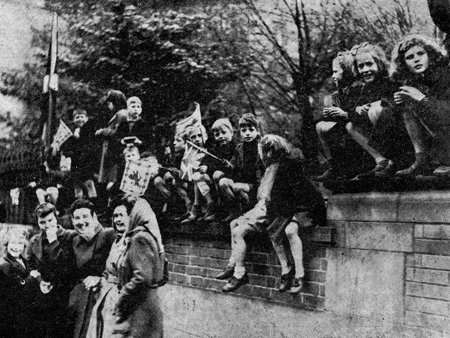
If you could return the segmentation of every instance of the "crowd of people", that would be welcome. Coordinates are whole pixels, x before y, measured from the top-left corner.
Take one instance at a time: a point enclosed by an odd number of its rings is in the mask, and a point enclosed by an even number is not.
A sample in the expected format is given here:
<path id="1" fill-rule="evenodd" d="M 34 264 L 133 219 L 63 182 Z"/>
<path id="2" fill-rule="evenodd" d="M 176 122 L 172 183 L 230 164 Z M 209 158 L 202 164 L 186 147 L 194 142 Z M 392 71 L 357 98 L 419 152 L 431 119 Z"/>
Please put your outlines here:
<path id="1" fill-rule="evenodd" d="M 105 101 L 112 114 L 108 124 L 98 128 L 85 109 L 74 109 L 70 137 L 62 144 L 55 143 L 45 156 L 45 175 L 31 184 L 39 201 L 35 214 L 40 230 L 30 241 L 23 230 L 13 229 L 6 235 L 0 266 L 0 286 L 3 296 L 0 301 L 0 336 L 21 337 L 163 337 L 162 315 L 156 290 L 167 281 L 167 263 L 159 227 L 163 220 L 182 226 L 203 226 L 211 222 L 220 222 L 231 229 L 231 254 L 227 266 L 215 278 L 228 281 L 222 288 L 222 292 L 233 292 L 250 281 L 244 266 L 249 235 L 262 232 L 268 234 L 281 266 L 280 292 L 299 293 L 302 287 L 304 274 L 302 242 L 298 234 L 299 226 L 322 226 L 326 224 L 326 209 L 323 197 L 306 175 L 301 153 L 282 137 L 272 134 L 263 135 L 257 117 L 249 112 L 240 116 L 237 127 L 240 136 L 235 138 L 233 125 L 228 118 L 218 118 L 207 133 L 198 110 L 176 124 L 171 146 L 160 146 L 151 125 L 141 117 L 142 103 L 138 97 L 127 98 L 120 91 L 110 90 Z M 361 180 L 376 177 L 415 177 L 419 175 L 450 175 L 450 144 L 446 135 L 449 126 L 450 88 L 446 52 L 429 38 L 421 35 L 409 35 L 398 42 L 393 51 L 390 66 L 383 50 L 366 42 L 338 54 L 332 63 L 333 77 L 338 88 L 323 110 L 323 118 L 317 124 L 317 130 L 329 170 L 313 179 L 320 181 L 339 178 Z M 140 194 L 127 191 L 124 177 L 144 186 Z M 132 164 L 147 168 L 150 179 L 141 180 L 138 172 L 129 171 Z M 70 215 L 70 226 L 58 226 L 58 209 Z M 100 224 L 99 219 L 111 219 L 112 227 Z M 109 210 L 109 218 L 99 218 L 94 206 L 104 215 Z"/>
<path id="2" fill-rule="evenodd" d="M 448 60 L 446 51 L 430 38 L 422 35 L 407 35 L 394 46 L 389 63 L 384 52 L 380 47 L 366 43 L 354 46 L 351 50 L 339 53 L 333 61 L 333 78 L 337 84 L 338 90 L 324 108 L 323 117 L 316 127 L 326 160 L 329 169 L 315 180 L 322 181 L 341 178 L 349 180 L 358 180 L 376 177 L 385 178 L 415 178 L 419 176 L 448 176 L 450 172 L 450 146 L 447 135 L 449 131 L 450 89 Z M 376 165 L 371 168 L 367 168 L 372 163 Z"/>

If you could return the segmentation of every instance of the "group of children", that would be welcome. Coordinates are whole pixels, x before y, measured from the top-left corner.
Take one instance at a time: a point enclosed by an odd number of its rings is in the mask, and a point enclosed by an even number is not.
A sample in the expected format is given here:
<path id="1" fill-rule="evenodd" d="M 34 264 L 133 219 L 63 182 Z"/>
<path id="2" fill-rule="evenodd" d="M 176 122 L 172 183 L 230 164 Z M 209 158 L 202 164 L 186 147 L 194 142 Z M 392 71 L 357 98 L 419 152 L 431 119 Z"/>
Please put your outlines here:
<path id="1" fill-rule="evenodd" d="M 407 35 L 394 46 L 389 63 L 384 52 L 380 47 L 366 43 L 355 46 L 349 51 L 339 53 L 332 63 L 334 80 L 339 88 L 323 111 L 323 117 L 316 127 L 323 150 L 323 154 L 327 161 L 328 171 L 315 179 L 321 181 L 340 178 L 357 180 L 378 177 L 396 177 L 411 178 L 423 175 L 433 175 L 448 176 L 450 172 L 450 144 L 447 136 L 449 131 L 450 89 L 448 61 L 446 51 L 430 38 L 420 35 Z"/>

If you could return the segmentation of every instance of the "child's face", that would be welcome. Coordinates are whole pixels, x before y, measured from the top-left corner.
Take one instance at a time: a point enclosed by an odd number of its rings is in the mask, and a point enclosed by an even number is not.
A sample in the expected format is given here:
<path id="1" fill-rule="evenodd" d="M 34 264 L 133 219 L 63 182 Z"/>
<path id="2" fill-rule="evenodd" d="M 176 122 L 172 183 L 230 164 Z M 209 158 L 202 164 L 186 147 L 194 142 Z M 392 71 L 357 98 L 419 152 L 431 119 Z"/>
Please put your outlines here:
<path id="1" fill-rule="evenodd" d="M 24 240 L 16 237 L 12 237 L 8 242 L 7 251 L 12 257 L 17 258 L 22 254 L 25 248 L 25 244 Z"/>
<path id="2" fill-rule="evenodd" d="M 225 145 L 229 143 L 232 139 L 233 135 L 232 130 L 231 132 L 228 128 L 220 127 L 219 128 L 214 130 L 213 133 L 214 137 L 216 141 L 219 145 Z"/>
<path id="3" fill-rule="evenodd" d="M 189 138 L 191 142 L 198 146 L 203 147 L 204 143 L 204 142 L 201 130 L 200 129 L 196 129 L 190 134 Z"/>
<path id="4" fill-rule="evenodd" d="M 40 283 L 40 289 L 43 294 L 47 294 L 53 289 L 53 285 L 49 282 L 42 280 Z"/>
<path id="5" fill-rule="evenodd" d="M 88 116 L 85 114 L 75 114 L 73 119 L 74 123 L 77 127 L 82 127 L 88 120 Z"/>
<path id="6" fill-rule="evenodd" d="M 42 232 L 52 228 L 56 228 L 57 226 L 57 220 L 56 216 L 53 212 L 48 215 L 44 217 L 38 217 L 38 224 Z"/>
<path id="7" fill-rule="evenodd" d="M 126 207 L 124 205 L 120 205 L 115 208 L 113 214 L 113 222 L 115 226 L 115 227 L 119 233 L 122 233 L 126 231 L 128 227 L 130 222 L 130 218 L 127 211 Z"/>
<path id="8" fill-rule="evenodd" d="M 332 77 L 337 87 L 338 85 L 339 87 L 339 82 L 342 81 L 343 77 L 343 70 L 338 60 L 334 60 L 332 64 Z"/>
<path id="9" fill-rule="evenodd" d="M 176 138 L 173 143 L 174 147 L 174 151 L 176 152 L 181 151 L 183 150 L 185 146 L 185 142 L 183 138 Z"/>
<path id="10" fill-rule="evenodd" d="M 131 102 L 128 106 L 128 111 L 131 118 L 134 119 L 138 118 L 142 112 L 141 104 L 136 102 Z"/>
<path id="11" fill-rule="evenodd" d="M 406 65 L 409 71 L 414 74 L 422 74 L 428 69 L 429 65 L 429 58 L 428 54 L 425 49 L 421 46 L 415 46 L 406 51 L 405 56 L 404 55 Z"/>
<path id="12" fill-rule="evenodd" d="M 255 140 L 259 134 L 259 133 L 255 127 L 253 126 L 243 126 L 240 128 L 241 138 L 243 141 L 244 142 L 251 142 Z"/>
<path id="13" fill-rule="evenodd" d="M 366 83 L 370 83 L 374 81 L 378 72 L 379 71 L 378 66 L 373 57 L 370 53 L 361 53 L 363 54 L 358 54 L 356 57 L 356 63 L 358 72 L 365 84 Z"/>
<path id="14" fill-rule="evenodd" d="M 139 161 L 140 157 L 139 151 L 136 149 L 134 150 L 132 150 L 125 153 L 125 160 L 127 161 L 131 160 L 132 161 Z"/>

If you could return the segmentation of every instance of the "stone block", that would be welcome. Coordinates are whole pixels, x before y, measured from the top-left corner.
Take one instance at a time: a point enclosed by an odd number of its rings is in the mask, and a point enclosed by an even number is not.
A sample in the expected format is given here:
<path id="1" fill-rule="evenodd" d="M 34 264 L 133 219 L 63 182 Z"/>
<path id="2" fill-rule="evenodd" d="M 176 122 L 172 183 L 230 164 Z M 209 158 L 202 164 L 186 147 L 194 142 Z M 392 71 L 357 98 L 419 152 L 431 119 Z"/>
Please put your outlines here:
<path id="1" fill-rule="evenodd" d="M 445 239 L 450 240 L 450 225 L 446 225 L 426 224 L 424 225 L 423 226 L 423 236 L 424 238 L 435 239 Z"/>
<path id="2" fill-rule="evenodd" d="M 444 256 L 420 254 L 407 255 L 407 266 L 411 267 L 426 268 L 434 269 L 439 270 L 445 270 L 450 271 L 450 256 Z"/>
<path id="3" fill-rule="evenodd" d="M 416 191 L 412 192 L 404 192 L 399 195 L 397 222 L 420 223 L 446 223 L 450 218 L 450 208 L 448 208 L 448 202 L 450 199 L 450 191 Z"/>
<path id="4" fill-rule="evenodd" d="M 361 316 L 381 320 L 388 317 L 392 321 L 401 322 L 403 318 L 404 298 L 404 253 L 390 252 L 328 248 L 327 252 L 328 268 L 325 286 L 326 290 L 325 309 L 340 314 L 350 316 Z"/>
<path id="5" fill-rule="evenodd" d="M 327 219 L 334 221 L 370 221 L 375 220 L 383 222 L 394 222 L 397 218 L 397 212 L 399 193 L 386 193 L 370 192 L 372 193 L 352 194 L 340 194 L 331 196 L 328 202 L 327 209 Z"/>
<path id="6" fill-rule="evenodd" d="M 438 315 L 443 316 L 449 316 L 449 302 L 446 301 L 431 299 L 417 297 L 407 296 L 405 298 L 405 310 L 414 312 L 418 312 Z"/>
<path id="7" fill-rule="evenodd" d="M 418 326 L 429 329 L 435 330 L 439 332 L 450 332 L 450 320 L 448 317 L 416 312 L 406 311 L 405 316 L 405 324 L 414 326 Z"/>
<path id="8" fill-rule="evenodd" d="M 345 238 L 343 247 L 348 248 L 375 250 L 398 252 L 411 252 L 413 248 L 413 225 L 409 224 L 382 223 L 368 222 L 349 222 L 344 225 L 345 229 Z"/>
<path id="9" fill-rule="evenodd" d="M 443 300 L 450 301 L 450 288 L 447 286 L 437 285 L 431 284 L 427 284 L 412 282 L 406 282 L 406 294 L 412 296 L 428 298 Z"/>
<path id="10" fill-rule="evenodd" d="M 415 239 L 414 244 L 414 252 L 422 253 L 426 253 L 440 255 L 450 255 L 450 240 L 442 240 L 420 239 Z"/>
<path id="11" fill-rule="evenodd" d="M 449 272 L 445 271 L 428 269 L 414 268 L 406 268 L 406 280 L 409 281 L 425 283 L 429 283 L 441 285 L 445 285 L 445 286 L 449 285 Z"/>

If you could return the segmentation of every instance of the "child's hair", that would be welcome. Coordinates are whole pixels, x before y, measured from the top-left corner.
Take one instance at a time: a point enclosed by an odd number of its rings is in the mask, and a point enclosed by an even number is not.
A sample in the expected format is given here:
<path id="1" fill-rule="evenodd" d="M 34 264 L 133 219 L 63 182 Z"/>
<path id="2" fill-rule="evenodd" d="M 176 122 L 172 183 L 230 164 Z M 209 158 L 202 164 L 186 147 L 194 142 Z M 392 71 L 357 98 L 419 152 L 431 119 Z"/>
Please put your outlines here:
<path id="1" fill-rule="evenodd" d="M 429 60 L 429 69 L 443 64 L 446 58 L 447 54 L 446 50 L 430 38 L 426 36 L 417 34 L 409 35 L 402 38 L 394 47 L 391 56 L 391 77 L 399 79 L 403 79 L 409 75 L 409 71 L 406 65 L 405 58 L 406 52 L 411 48 L 417 46 L 423 47 L 426 52 L 427 52 Z"/>
<path id="2" fill-rule="evenodd" d="M 377 77 L 387 77 L 389 74 L 389 64 L 386 55 L 384 51 L 380 46 L 376 45 L 369 44 L 367 41 L 363 43 L 355 46 L 351 49 L 351 53 L 354 57 L 354 66 L 356 70 L 356 73 L 358 73 L 357 63 L 356 58 L 358 55 L 367 53 L 371 55 L 378 67 L 378 72 Z"/>
<path id="3" fill-rule="evenodd" d="M 357 72 L 354 61 L 356 60 L 350 51 L 346 50 L 338 53 L 336 57 L 333 59 L 333 63 L 337 62 L 343 71 L 343 75 L 340 86 L 342 87 L 346 87 L 353 83 L 355 79 Z"/>
<path id="4" fill-rule="evenodd" d="M 206 129 L 203 125 L 199 124 L 201 125 L 197 125 L 189 127 L 188 127 L 183 135 L 183 136 L 185 140 L 189 140 L 190 137 L 195 131 L 200 130 L 202 134 L 203 142 L 207 142 L 206 141 L 208 138 L 207 134 Z"/>
<path id="5" fill-rule="evenodd" d="M 293 149 L 290 143 L 284 138 L 280 136 L 273 134 L 266 134 L 261 140 L 259 145 L 261 152 L 261 156 L 264 163 L 272 163 L 277 162 L 285 158 L 289 158 L 293 156 Z"/>
<path id="6" fill-rule="evenodd" d="M 57 212 L 56 208 L 53 204 L 46 202 L 37 206 L 34 213 L 36 216 L 36 218 L 44 218 L 51 214 L 52 213 L 54 213 L 55 217 L 57 216 Z"/>
<path id="7" fill-rule="evenodd" d="M 129 98 L 128 98 L 127 102 L 127 106 L 128 106 L 133 103 L 137 103 L 141 105 L 142 105 L 142 103 L 140 99 L 138 97 L 134 96 Z"/>
<path id="8" fill-rule="evenodd" d="M 6 234 L 4 237 L 3 241 L 3 245 L 2 252 L 3 255 L 7 253 L 7 247 L 10 241 L 14 238 L 25 241 L 24 242 L 25 246 L 23 253 L 23 255 L 26 255 L 29 246 L 28 233 L 25 229 L 21 228 L 11 228 Z"/>
<path id="9" fill-rule="evenodd" d="M 88 114 L 86 110 L 82 109 L 75 109 L 73 112 L 73 117 L 75 117 L 77 115 L 84 115 L 88 116 Z"/>
<path id="10" fill-rule="evenodd" d="M 108 101 L 112 103 L 117 111 L 122 109 L 126 109 L 127 107 L 127 101 L 126 97 L 121 91 L 115 90 L 110 90 L 107 94 L 106 100 L 108 103 Z"/>
<path id="11" fill-rule="evenodd" d="M 211 128 L 213 132 L 217 130 L 224 129 L 228 129 L 232 134 L 233 132 L 233 128 L 231 122 L 226 118 L 222 118 L 217 120 L 213 123 L 213 124 Z"/>
<path id="12" fill-rule="evenodd" d="M 90 210 L 92 217 L 95 213 L 95 207 L 93 203 L 88 200 L 84 199 L 76 199 L 72 204 L 69 209 L 69 214 L 73 216 L 73 214 L 77 209 L 81 209 L 86 208 Z"/>
<path id="13" fill-rule="evenodd" d="M 258 120 L 254 114 L 250 113 L 244 113 L 240 118 L 238 124 L 239 122 L 239 128 L 246 127 L 253 127 L 259 131 L 259 128 L 260 124 Z"/>

